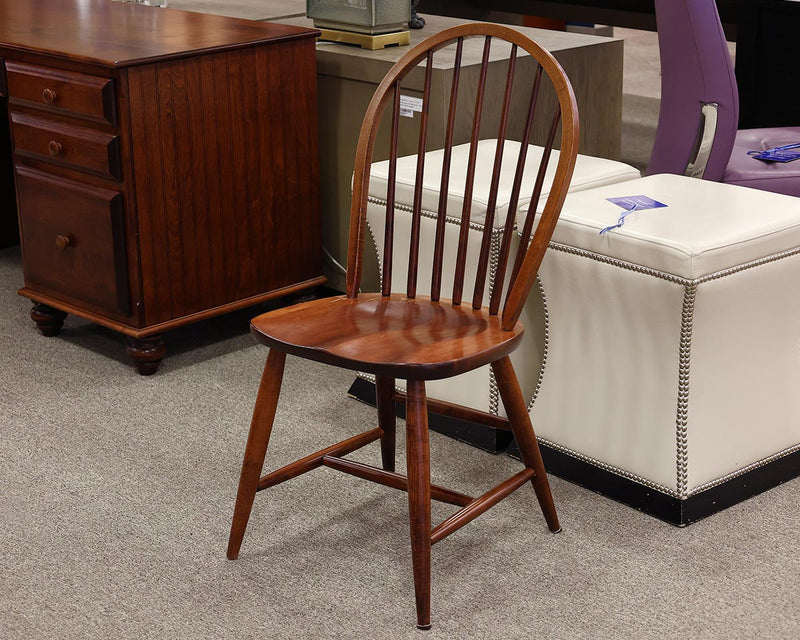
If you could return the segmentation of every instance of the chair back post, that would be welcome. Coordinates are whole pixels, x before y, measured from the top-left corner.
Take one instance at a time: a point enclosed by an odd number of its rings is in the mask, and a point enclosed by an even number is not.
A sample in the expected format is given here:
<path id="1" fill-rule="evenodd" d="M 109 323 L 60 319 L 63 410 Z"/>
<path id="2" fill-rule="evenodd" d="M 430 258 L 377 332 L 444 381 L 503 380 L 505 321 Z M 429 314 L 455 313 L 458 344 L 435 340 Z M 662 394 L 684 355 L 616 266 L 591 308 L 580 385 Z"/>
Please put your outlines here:
<path id="1" fill-rule="evenodd" d="M 655 0 L 655 9 L 661 66 L 661 102 L 655 141 L 646 174 L 664 173 L 685 174 L 689 165 L 694 165 L 706 122 L 702 114 L 703 105 L 717 104 L 716 124 L 711 150 L 702 173 L 704 179 L 721 181 L 732 151 L 738 126 L 739 103 L 735 73 L 716 5 L 715 0 Z"/>

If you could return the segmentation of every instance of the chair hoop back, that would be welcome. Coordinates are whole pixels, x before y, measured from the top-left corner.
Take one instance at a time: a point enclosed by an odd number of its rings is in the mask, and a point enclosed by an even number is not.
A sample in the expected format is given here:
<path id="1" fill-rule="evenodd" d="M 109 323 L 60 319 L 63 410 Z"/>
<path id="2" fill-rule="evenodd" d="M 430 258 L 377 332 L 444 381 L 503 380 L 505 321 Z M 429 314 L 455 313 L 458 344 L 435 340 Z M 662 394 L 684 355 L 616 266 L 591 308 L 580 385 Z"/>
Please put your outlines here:
<path id="1" fill-rule="evenodd" d="M 530 93 L 513 181 L 499 256 L 489 304 L 490 314 L 499 313 L 507 271 L 510 275 L 502 313 L 502 328 L 511 330 L 517 321 L 555 227 L 572 176 L 578 148 L 578 113 L 574 94 L 565 73 L 553 56 L 523 34 L 502 25 L 477 23 L 458 26 L 435 34 L 410 50 L 388 71 L 368 106 L 358 141 L 354 172 L 347 271 L 347 297 L 357 298 L 362 273 L 371 167 L 378 129 L 387 107 L 392 104 L 390 133 L 382 295 L 390 295 L 401 82 L 420 64 L 425 64 L 413 200 L 406 295 L 411 299 L 417 296 L 417 287 L 423 183 L 431 117 L 432 81 L 435 53 L 453 44 L 456 50 L 450 98 L 438 113 L 445 113 L 443 162 L 433 255 L 431 299 L 440 300 L 442 284 L 444 229 L 454 136 L 458 126 L 456 113 L 465 103 L 472 107 L 468 157 L 458 248 L 456 254 L 452 304 L 462 304 L 467 266 L 467 243 L 476 179 L 491 172 L 483 234 L 477 265 L 470 264 L 468 269 L 477 271 L 473 292 L 465 294 L 476 310 L 483 305 L 500 180 L 513 94 L 523 90 Z M 488 73 L 499 66 L 493 61 L 493 41 L 504 41 L 512 46 L 505 70 L 505 81 L 497 127 L 488 133 L 497 141 L 493 166 L 477 166 L 478 141 L 489 137 L 480 129 L 485 119 Z M 462 62 L 465 38 L 484 37 L 484 43 L 474 100 L 459 94 L 462 88 Z M 532 193 L 521 194 L 534 119 L 544 120 L 547 134 Z M 530 196 L 529 211 L 520 229 L 521 243 L 512 267 L 507 270 L 518 202 Z M 537 65 L 534 75 L 517 73 L 519 52 L 529 54 Z M 555 96 L 553 109 L 538 99 L 548 81 Z M 555 170 L 547 167 L 554 147 L 559 149 Z M 548 181 L 548 194 L 543 208 L 537 205 Z M 560 129 L 560 145 L 555 143 Z"/>

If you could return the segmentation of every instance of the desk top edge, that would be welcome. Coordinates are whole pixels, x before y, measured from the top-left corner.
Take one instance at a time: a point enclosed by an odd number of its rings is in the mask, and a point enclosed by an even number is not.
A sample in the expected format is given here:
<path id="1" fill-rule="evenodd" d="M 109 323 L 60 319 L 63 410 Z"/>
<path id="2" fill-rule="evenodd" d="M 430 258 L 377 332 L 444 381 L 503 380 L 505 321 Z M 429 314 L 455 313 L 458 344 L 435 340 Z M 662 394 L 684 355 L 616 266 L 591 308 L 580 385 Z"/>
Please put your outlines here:
<path id="1" fill-rule="evenodd" d="M 214 53 L 262 44 L 317 37 L 318 30 L 282 24 L 250 20 L 104 0 L 29 0 L 24 3 L 0 0 L 0 57 L 6 52 L 22 52 L 63 58 L 114 69 L 169 60 L 202 53 Z"/>

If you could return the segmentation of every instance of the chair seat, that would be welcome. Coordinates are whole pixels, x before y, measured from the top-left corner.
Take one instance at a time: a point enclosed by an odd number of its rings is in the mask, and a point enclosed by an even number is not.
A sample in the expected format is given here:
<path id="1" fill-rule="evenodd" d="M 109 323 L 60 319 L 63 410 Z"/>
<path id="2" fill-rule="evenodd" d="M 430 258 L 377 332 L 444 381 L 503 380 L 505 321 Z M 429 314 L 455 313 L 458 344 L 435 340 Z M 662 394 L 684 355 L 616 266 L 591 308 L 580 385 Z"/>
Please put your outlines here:
<path id="1" fill-rule="evenodd" d="M 787 163 L 781 163 L 762 161 L 747 155 L 747 151 L 759 151 L 794 143 L 800 143 L 800 127 L 771 128 L 738 130 L 734 146 L 723 178 L 723 182 L 789 195 L 800 196 L 800 160 Z"/>
<path id="2" fill-rule="evenodd" d="M 499 316 L 489 314 L 487 309 L 474 310 L 468 305 L 454 305 L 448 300 L 435 302 L 426 297 L 411 299 L 398 295 L 384 297 L 377 293 L 362 295 L 354 299 L 341 296 L 319 299 L 272 311 L 253 318 L 250 331 L 259 342 L 287 353 L 341 367 L 389 377 L 431 380 L 460 374 L 508 355 L 518 344 L 525 329 L 519 321 L 512 331 L 502 331 Z"/>

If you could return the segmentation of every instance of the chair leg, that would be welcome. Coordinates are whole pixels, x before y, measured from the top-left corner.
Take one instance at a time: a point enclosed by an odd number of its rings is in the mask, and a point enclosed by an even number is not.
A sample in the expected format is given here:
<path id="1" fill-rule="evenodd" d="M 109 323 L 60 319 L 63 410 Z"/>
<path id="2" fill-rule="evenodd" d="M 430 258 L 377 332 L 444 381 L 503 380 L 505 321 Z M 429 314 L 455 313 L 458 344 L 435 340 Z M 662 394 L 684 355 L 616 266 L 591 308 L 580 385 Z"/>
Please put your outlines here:
<path id="1" fill-rule="evenodd" d="M 537 440 L 530 419 L 529 413 L 520 389 L 518 381 L 509 357 L 507 356 L 491 364 L 493 369 L 502 401 L 508 415 L 511 428 L 520 450 L 524 464 L 536 472 L 532 482 L 536 495 L 550 531 L 558 533 L 561 529 L 556 511 Z"/>
<path id="2" fill-rule="evenodd" d="M 265 366 L 257 396 L 246 446 L 227 550 L 227 557 L 231 560 L 237 559 L 257 489 L 274 420 L 283 376 L 286 354 L 271 348 Z"/>
<path id="3" fill-rule="evenodd" d="M 379 425 L 384 432 L 380 441 L 383 470 L 395 472 L 396 425 L 396 418 L 393 398 L 395 382 L 394 378 L 376 376 L 376 399 Z"/>
<path id="4" fill-rule="evenodd" d="M 406 406 L 408 492 L 412 554 L 418 629 L 430 629 L 431 549 L 431 500 L 429 440 L 427 411 L 424 380 L 408 380 Z"/>

